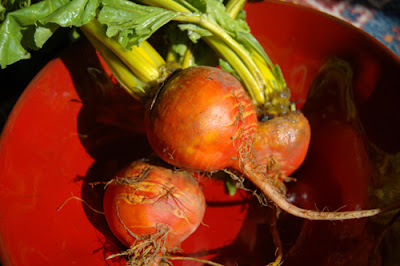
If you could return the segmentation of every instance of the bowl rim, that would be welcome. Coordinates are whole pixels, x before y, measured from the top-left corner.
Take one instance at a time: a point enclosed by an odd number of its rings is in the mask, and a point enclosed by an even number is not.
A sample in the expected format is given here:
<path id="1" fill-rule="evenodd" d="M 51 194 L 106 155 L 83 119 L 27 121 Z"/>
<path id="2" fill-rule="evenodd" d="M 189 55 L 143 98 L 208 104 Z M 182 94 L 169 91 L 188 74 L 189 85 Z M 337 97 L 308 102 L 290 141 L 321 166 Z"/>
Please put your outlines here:
<path id="1" fill-rule="evenodd" d="M 370 41 L 395 61 L 400 65 L 400 54 L 398 55 L 392 50 L 373 35 L 362 28 L 356 26 L 349 21 L 345 20 L 333 15 L 313 7 L 304 5 L 299 3 L 291 2 L 284 0 L 260 0 L 262 1 L 250 2 L 245 3 L 248 4 L 269 4 L 287 6 L 290 8 L 292 8 L 313 14 L 313 15 L 326 18 L 341 26 L 349 28 L 364 38 L 368 39 Z"/>

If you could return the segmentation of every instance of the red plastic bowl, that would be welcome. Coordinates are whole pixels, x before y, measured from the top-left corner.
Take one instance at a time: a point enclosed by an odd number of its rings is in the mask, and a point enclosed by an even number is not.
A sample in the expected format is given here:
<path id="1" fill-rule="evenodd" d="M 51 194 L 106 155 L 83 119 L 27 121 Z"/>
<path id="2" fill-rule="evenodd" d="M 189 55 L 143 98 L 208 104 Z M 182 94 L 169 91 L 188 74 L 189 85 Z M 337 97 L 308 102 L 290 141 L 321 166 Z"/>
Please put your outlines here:
<path id="1" fill-rule="evenodd" d="M 71 48 L 62 55 L 47 64 L 26 89 L 15 106 L 3 131 L 0 144 L 0 254 L 3 265 L 118 265 L 123 262 L 117 259 L 105 261 L 106 257 L 123 249 L 108 228 L 103 216 L 92 211 L 88 205 L 101 210 L 103 190 L 101 186 L 90 187 L 91 182 L 108 179 L 121 167 L 132 160 L 146 156 L 150 153 L 142 127 L 141 105 L 132 105 L 125 95 L 109 92 L 106 83 L 95 82 L 105 77 L 100 62 L 94 51 L 87 43 L 83 42 Z M 287 3 L 263 1 L 246 5 L 248 20 L 254 34 L 258 38 L 273 61 L 281 67 L 286 80 L 299 107 L 303 105 L 310 85 L 325 59 L 335 56 L 348 60 L 355 71 L 354 88 L 356 101 L 360 107 L 363 122 L 369 138 L 375 142 L 383 149 L 391 152 L 400 150 L 400 121 L 397 110 L 397 101 L 400 97 L 400 61 L 396 56 L 370 36 L 346 23 L 311 9 Z M 275 251 L 270 239 L 265 218 L 269 208 L 262 208 L 244 192 L 232 197 L 215 197 L 223 192 L 223 184 L 217 181 L 207 181 L 202 184 L 209 204 L 203 226 L 183 244 L 183 249 L 192 256 L 212 259 L 226 265 L 233 265 L 235 261 L 242 265 L 263 265 L 272 259 Z M 111 126 L 110 121 L 123 122 L 125 118 L 138 124 L 124 130 L 117 125 Z M 71 196 L 82 198 L 87 204 L 72 199 L 58 209 Z M 117 106 L 117 113 L 110 114 L 109 109 Z M 199 265 L 195 262 L 185 262 L 184 265 Z M 132 113 L 133 117 L 126 118 L 126 112 Z"/>

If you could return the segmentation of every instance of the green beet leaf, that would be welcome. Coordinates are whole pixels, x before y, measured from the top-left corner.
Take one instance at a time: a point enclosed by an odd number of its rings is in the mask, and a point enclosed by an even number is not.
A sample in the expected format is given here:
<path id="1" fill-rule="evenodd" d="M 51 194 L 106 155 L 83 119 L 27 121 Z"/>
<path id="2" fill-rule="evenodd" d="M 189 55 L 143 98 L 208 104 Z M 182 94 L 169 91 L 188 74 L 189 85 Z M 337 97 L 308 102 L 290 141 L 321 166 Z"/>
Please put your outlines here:
<path id="1" fill-rule="evenodd" d="M 169 22 L 175 17 L 176 13 L 171 11 L 155 7 L 145 6 L 139 5 L 132 2 L 121 0 L 103 0 L 102 3 L 104 5 L 100 12 L 99 11 L 98 19 L 100 23 L 107 25 L 107 31 L 106 33 L 108 37 L 112 37 L 117 36 L 119 41 L 122 46 L 128 49 L 134 45 L 139 45 L 140 43 L 148 38 L 161 27 Z"/>

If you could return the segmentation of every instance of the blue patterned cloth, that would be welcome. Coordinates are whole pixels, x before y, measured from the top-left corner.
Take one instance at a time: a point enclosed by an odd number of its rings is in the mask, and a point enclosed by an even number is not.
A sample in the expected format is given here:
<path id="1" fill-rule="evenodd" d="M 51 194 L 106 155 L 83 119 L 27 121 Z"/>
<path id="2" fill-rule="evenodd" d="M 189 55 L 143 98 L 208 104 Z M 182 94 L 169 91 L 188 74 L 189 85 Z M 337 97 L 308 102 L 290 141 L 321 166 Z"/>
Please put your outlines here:
<path id="1" fill-rule="evenodd" d="M 370 6 L 374 12 L 374 17 L 367 22 L 362 28 L 364 30 L 375 37 L 384 44 L 396 54 L 400 57 L 400 0 L 392 0 L 381 8 L 377 7 Z"/>
<path id="2" fill-rule="evenodd" d="M 400 58 L 400 0 L 283 0 L 311 7 L 327 13 L 353 24 L 353 25 L 362 29 L 374 37 L 390 49 Z"/>

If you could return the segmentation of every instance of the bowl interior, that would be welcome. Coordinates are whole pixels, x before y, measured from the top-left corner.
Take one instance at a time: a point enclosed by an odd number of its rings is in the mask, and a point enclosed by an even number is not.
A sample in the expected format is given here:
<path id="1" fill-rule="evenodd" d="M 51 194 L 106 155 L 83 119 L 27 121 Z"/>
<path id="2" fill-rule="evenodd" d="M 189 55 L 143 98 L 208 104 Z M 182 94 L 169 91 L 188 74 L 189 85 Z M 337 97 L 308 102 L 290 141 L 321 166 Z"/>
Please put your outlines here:
<path id="1" fill-rule="evenodd" d="M 106 257 L 119 251 L 123 248 L 111 234 L 102 215 L 93 212 L 88 206 L 101 210 L 103 187 L 89 185 L 95 181 L 106 180 L 129 161 L 150 155 L 141 117 L 144 109 L 138 104 L 134 104 L 122 92 L 112 93 L 106 75 L 101 70 L 102 66 L 93 49 L 85 42 L 81 42 L 47 65 L 28 86 L 16 105 L 2 133 L 0 145 L 0 218 L 0 245 L 1 259 L 5 265 L 119 265 L 122 260 L 116 259 L 105 261 Z M 396 75 L 400 72 L 400 61 L 387 49 L 365 33 L 343 22 L 310 9 L 286 3 L 264 1 L 248 4 L 246 8 L 249 23 L 253 33 L 259 40 L 273 61 L 280 66 L 299 108 L 303 106 L 311 83 L 327 58 L 339 57 L 350 62 L 354 70 L 354 89 L 355 97 L 367 135 L 385 151 L 392 152 L 400 150 L 400 125 L 396 110 L 396 100 L 400 95 L 400 82 Z M 227 265 L 232 261 L 247 263 L 251 260 L 255 266 L 266 262 L 275 253 L 268 237 L 268 227 L 265 223 L 266 211 L 246 194 L 239 193 L 234 197 L 215 197 L 225 190 L 219 181 L 208 181 L 203 184 L 209 202 L 203 226 L 183 244 L 183 248 L 189 255 L 216 260 Z M 124 122 L 126 118 L 132 122 L 132 127 L 126 129 L 107 123 L 111 121 Z M 71 200 L 62 204 L 73 195 L 86 201 Z M 185 265 L 200 265 L 196 262 L 185 262 Z M 133 114 L 127 118 L 126 113 Z"/>

